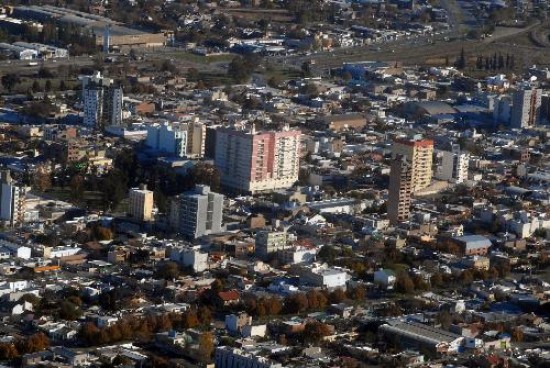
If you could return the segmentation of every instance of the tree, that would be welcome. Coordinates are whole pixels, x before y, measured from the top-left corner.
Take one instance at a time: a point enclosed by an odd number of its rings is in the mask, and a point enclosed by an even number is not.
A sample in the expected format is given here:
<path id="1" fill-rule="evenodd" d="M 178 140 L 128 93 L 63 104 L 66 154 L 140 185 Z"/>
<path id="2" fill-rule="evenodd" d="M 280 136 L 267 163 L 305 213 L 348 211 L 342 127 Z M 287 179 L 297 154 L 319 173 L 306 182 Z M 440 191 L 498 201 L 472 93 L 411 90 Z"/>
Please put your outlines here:
<path id="1" fill-rule="evenodd" d="M 66 320 L 75 320 L 81 316 L 82 312 L 75 304 L 74 304 L 66 300 L 65 300 L 60 303 L 59 312 L 59 317 Z"/>
<path id="2" fill-rule="evenodd" d="M 39 168 L 34 174 L 33 178 L 34 186 L 37 190 L 43 192 L 51 188 L 52 184 L 51 176 L 50 173 L 45 170 L 41 168 Z"/>
<path id="3" fill-rule="evenodd" d="M 395 287 L 398 292 L 406 293 L 410 293 L 414 291 L 414 283 L 413 281 L 408 274 L 404 272 L 401 272 L 397 275 L 396 280 Z"/>
<path id="4" fill-rule="evenodd" d="M 40 83 L 36 80 L 34 80 L 31 88 L 32 92 L 39 92 L 41 90 L 40 85 Z"/>
<path id="5" fill-rule="evenodd" d="M 160 264 L 157 270 L 157 277 L 167 280 L 170 280 L 178 278 L 180 273 L 178 264 L 174 262 L 170 261 L 166 262 L 164 262 Z"/>
<path id="6" fill-rule="evenodd" d="M 329 300 L 332 304 L 336 304 L 342 302 L 345 298 L 346 297 L 345 292 L 340 288 L 335 289 L 337 290 L 332 291 L 329 295 Z"/>
<path id="7" fill-rule="evenodd" d="M 45 83 L 45 87 L 44 87 L 46 92 L 50 92 L 52 89 L 52 84 L 51 80 L 48 79 Z"/>
<path id="8" fill-rule="evenodd" d="M 443 328 L 446 329 L 452 324 L 453 320 L 452 316 L 451 315 L 448 311 L 445 310 L 440 312 L 437 315 L 437 319 L 438 323 L 440 323 Z"/>
<path id="9" fill-rule="evenodd" d="M 364 286 L 362 285 L 357 285 L 355 288 L 351 289 L 350 294 L 350 298 L 351 298 L 356 301 L 363 301 L 366 297 L 366 290 Z"/>
<path id="10" fill-rule="evenodd" d="M 201 362 L 205 364 L 211 361 L 212 355 L 214 351 L 214 338 L 213 334 L 209 332 L 204 332 L 206 333 L 201 334 L 199 338 L 198 354 Z"/>
<path id="11" fill-rule="evenodd" d="M 78 174 L 72 177 L 70 184 L 71 194 L 71 198 L 74 200 L 81 200 L 83 196 L 84 192 L 84 178 L 82 175 Z"/>
<path id="12" fill-rule="evenodd" d="M 184 328 L 193 328 L 198 326 L 200 322 L 197 315 L 196 311 L 193 309 L 189 309 L 183 314 L 183 318 L 182 323 Z"/>
<path id="13" fill-rule="evenodd" d="M 461 49 L 461 52 L 459 58 L 457 62 L 457 68 L 462 70 L 463 69 L 466 67 L 466 60 L 463 46 Z"/>
<path id="14" fill-rule="evenodd" d="M 465 270 L 461 273 L 460 277 L 460 281 L 465 285 L 470 285 L 474 280 L 472 272 L 469 270 Z"/>
<path id="15" fill-rule="evenodd" d="M 324 337 L 329 336 L 332 332 L 330 327 L 326 324 L 317 321 L 314 321 L 306 323 L 303 334 L 304 341 L 312 343 L 319 343 Z"/>
<path id="16" fill-rule="evenodd" d="M 197 314 L 200 324 L 205 325 L 207 326 L 211 324 L 212 320 L 212 313 L 210 309 L 206 306 L 201 306 L 199 309 Z"/>
<path id="17" fill-rule="evenodd" d="M 205 162 L 199 162 L 189 171 L 189 176 L 195 184 L 201 184 L 208 185 L 213 192 L 219 192 L 221 188 L 221 177 L 218 169 L 214 166 Z"/>
<path id="18" fill-rule="evenodd" d="M 67 88 L 66 84 L 64 80 L 61 80 L 59 84 L 59 89 L 60 91 L 64 91 L 68 89 Z"/>
<path id="19" fill-rule="evenodd" d="M 9 73 L 3 76 L 2 75 L 1 82 L 3 87 L 7 89 L 11 93 L 14 87 L 21 82 L 19 75 L 14 73 Z"/>
<path id="20" fill-rule="evenodd" d="M 523 330 L 518 327 L 517 327 L 512 330 L 512 332 L 511 337 L 513 342 L 523 342 L 524 338 L 524 334 Z"/>
<path id="21" fill-rule="evenodd" d="M 284 302 L 284 306 L 285 314 L 295 314 L 306 311 L 308 307 L 308 299 L 304 293 L 295 293 L 285 298 Z"/>
<path id="22" fill-rule="evenodd" d="M 228 74 L 235 82 L 240 83 L 246 82 L 250 77 L 254 69 L 254 66 L 248 64 L 244 58 L 240 56 L 235 56 L 237 57 L 233 58 L 228 67 Z"/>

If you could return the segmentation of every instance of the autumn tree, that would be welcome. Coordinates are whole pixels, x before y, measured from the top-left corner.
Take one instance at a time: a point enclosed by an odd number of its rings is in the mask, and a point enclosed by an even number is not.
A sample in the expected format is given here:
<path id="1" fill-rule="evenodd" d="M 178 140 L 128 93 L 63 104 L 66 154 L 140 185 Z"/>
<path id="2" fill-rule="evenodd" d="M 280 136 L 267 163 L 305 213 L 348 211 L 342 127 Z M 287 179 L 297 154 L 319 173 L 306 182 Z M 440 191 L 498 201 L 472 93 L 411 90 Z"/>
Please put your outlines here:
<path id="1" fill-rule="evenodd" d="M 306 322 L 305 328 L 303 334 L 304 341 L 312 343 L 319 343 L 324 337 L 329 336 L 332 332 L 330 326 L 326 324 L 316 321 Z"/>
<path id="2" fill-rule="evenodd" d="M 211 361 L 212 355 L 214 351 L 214 335 L 210 332 L 206 332 L 201 334 L 199 338 L 198 354 L 201 362 L 205 364 Z"/>
<path id="3" fill-rule="evenodd" d="M 203 325 L 207 326 L 211 324 L 212 320 L 212 313 L 209 307 L 205 306 L 201 306 L 198 310 L 197 315 L 199 321 L 201 325 Z"/>
<path id="4" fill-rule="evenodd" d="M 284 303 L 284 308 L 285 314 L 295 314 L 303 312 L 308 309 L 308 299 L 304 293 L 295 293 L 285 298 Z"/>
<path id="5" fill-rule="evenodd" d="M 395 287 L 396 291 L 403 293 L 410 293 L 414 291 L 415 286 L 413 281 L 410 277 L 406 272 L 401 272 L 397 275 L 396 280 Z"/>
<path id="6" fill-rule="evenodd" d="M 329 294 L 329 299 L 330 303 L 334 304 L 341 303 L 344 299 L 345 301 L 346 296 L 345 292 L 340 288 L 337 288 Z"/>

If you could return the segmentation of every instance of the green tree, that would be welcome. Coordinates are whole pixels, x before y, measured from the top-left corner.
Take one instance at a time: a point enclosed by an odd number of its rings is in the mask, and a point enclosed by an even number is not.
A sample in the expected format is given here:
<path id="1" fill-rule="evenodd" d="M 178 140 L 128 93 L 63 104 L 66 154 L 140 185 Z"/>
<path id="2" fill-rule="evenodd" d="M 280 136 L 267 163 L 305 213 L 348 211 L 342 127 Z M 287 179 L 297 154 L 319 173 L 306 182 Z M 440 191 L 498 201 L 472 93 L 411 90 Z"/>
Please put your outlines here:
<path id="1" fill-rule="evenodd" d="M 67 300 L 65 300 L 60 303 L 59 308 L 59 316 L 61 319 L 70 320 L 75 320 L 81 316 L 82 312 L 76 305 L 72 303 Z"/>
<path id="2" fill-rule="evenodd" d="M 157 270 L 157 277 L 167 280 L 177 279 L 180 273 L 179 267 L 177 263 L 170 261 L 166 262 L 164 262 L 160 264 Z"/>
<path id="3" fill-rule="evenodd" d="M 13 73 L 9 73 L 1 77 L 1 82 L 3 87 L 7 89 L 11 93 L 14 87 L 21 82 L 21 80 L 18 74 Z"/>

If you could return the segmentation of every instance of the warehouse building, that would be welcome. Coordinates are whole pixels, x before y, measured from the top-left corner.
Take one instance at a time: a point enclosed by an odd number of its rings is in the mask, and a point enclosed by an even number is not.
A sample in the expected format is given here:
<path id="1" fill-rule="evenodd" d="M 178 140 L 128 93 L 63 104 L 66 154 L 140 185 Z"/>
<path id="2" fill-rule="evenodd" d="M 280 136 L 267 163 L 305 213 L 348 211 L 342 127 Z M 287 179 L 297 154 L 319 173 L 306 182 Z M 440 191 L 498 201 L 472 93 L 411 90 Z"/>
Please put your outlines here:
<path id="1" fill-rule="evenodd" d="M 411 348 L 421 350 L 425 349 L 434 353 L 442 353 L 444 354 L 457 352 L 462 344 L 463 340 L 462 336 L 437 328 L 415 322 L 407 322 L 399 321 L 383 325 L 379 327 L 379 333 L 389 341 L 393 342 L 402 348 Z"/>
<path id="2" fill-rule="evenodd" d="M 5 43 L 0 43 L 0 52 L 10 57 L 14 57 L 21 60 L 30 60 L 38 58 L 38 52 L 35 50 L 19 46 L 9 44 Z"/>
<path id="3" fill-rule="evenodd" d="M 38 43 L 16 42 L 13 45 L 37 51 L 39 56 L 44 59 L 55 58 L 64 58 L 69 56 L 68 50 L 66 49 Z"/>
<path id="4" fill-rule="evenodd" d="M 167 33 L 152 33 L 127 27 L 106 17 L 74 10 L 46 5 L 42 6 L 32 5 L 30 6 L 20 6 L 14 7 L 13 16 L 20 19 L 41 22 L 54 22 L 60 24 L 68 24 L 75 25 L 82 29 L 88 29 L 95 37 L 95 42 L 97 46 L 120 47 L 129 47 L 136 46 L 145 47 L 162 46 L 166 44 Z"/>

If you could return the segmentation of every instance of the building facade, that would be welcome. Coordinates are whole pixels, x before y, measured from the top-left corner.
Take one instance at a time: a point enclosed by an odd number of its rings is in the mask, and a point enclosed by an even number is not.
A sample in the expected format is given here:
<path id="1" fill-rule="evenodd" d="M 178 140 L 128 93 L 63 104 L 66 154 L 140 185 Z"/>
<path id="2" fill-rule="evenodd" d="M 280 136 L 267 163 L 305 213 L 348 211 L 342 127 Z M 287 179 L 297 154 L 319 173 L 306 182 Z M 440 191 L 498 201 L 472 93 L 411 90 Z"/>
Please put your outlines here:
<path id="1" fill-rule="evenodd" d="M 172 227 L 175 231 L 191 238 L 196 238 L 210 234 L 218 233 L 223 231 L 222 225 L 223 195 L 210 191 L 210 187 L 202 185 L 197 185 L 195 189 L 177 196 L 172 202 L 171 208 L 170 219 Z"/>
<path id="2" fill-rule="evenodd" d="M 410 164 L 412 173 L 412 191 L 413 193 L 427 187 L 431 184 L 432 176 L 433 152 L 434 145 L 432 140 L 424 139 L 400 139 L 395 141 L 392 150 L 393 157 L 400 155 L 404 156 Z"/>
<path id="3" fill-rule="evenodd" d="M 287 233 L 283 231 L 273 231 L 263 230 L 265 231 L 260 231 L 256 234 L 255 243 L 255 253 L 259 258 L 263 260 L 267 260 L 271 254 L 284 250 L 286 246 L 287 240 Z"/>
<path id="4" fill-rule="evenodd" d="M 131 216 L 141 221 L 149 221 L 153 220 L 154 192 L 147 189 L 146 185 L 139 188 L 131 189 L 129 197 L 130 201 L 130 206 L 129 211 Z"/>
<path id="5" fill-rule="evenodd" d="M 460 150 L 460 145 L 453 145 L 450 151 L 444 151 L 440 152 L 440 163 L 436 172 L 436 176 L 438 179 L 460 183 L 464 182 L 468 178 L 469 158 L 469 154 Z"/>
<path id="6" fill-rule="evenodd" d="M 6 223 L 10 227 L 15 227 L 20 226 L 24 223 L 25 213 L 25 202 L 26 194 L 29 188 L 15 183 L 11 177 L 9 170 L 1 172 L 0 201 L 0 220 Z"/>
<path id="7" fill-rule="evenodd" d="M 220 171 L 222 185 L 239 192 L 250 193 L 266 192 L 291 187 L 298 179 L 300 147 L 300 139 L 301 133 L 297 130 L 290 130 L 287 125 L 282 131 L 274 132 L 256 132 L 253 127 L 250 131 L 230 129 L 219 129 L 216 134 L 215 164 Z"/>
<path id="8" fill-rule="evenodd" d="M 147 134 L 146 145 L 152 149 L 178 157 L 188 157 L 195 158 L 204 156 L 204 145 L 206 133 L 206 126 L 200 122 L 180 123 L 166 123 L 162 124 L 155 124 L 147 127 Z"/>
<path id="9" fill-rule="evenodd" d="M 398 155 L 392 160 L 390 172 L 388 200 L 387 208 L 388 218 L 391 224 L 395 224 L 399 222 L 408 220 L 410 212 L 411 198 L 413 191 L 413 185 L 412 166 L 403 155 Z"/>
<path id="10" fill-rule="evenodd" d="M 200 251 L 199 247 L 193 247 L 179 246 L 171 249 L 170 254 L 170 259 L 180 264 L 184 267 L 189 267 L 195 272 L 202 272 L 208 268 L 208 254 Z"/>
<path id="11" fill-rule="evenodd" d="M 514 128 L 525 128 L 534 126 L 540 122 L 541 114 L 542 94 L 542 90 L 537 88 L 526 88 L 516 90 L 513 95 L 513 102 L 510 122 L 510 126 Z"/>
<path id="12" fill-rule="evenodd" d="M 118 126 L 122 124 L 122 103 L 123 97 L 122 88 L 116 85 L 113 79 L 102 77 L 100 72 L 90 76 L 86 76 L 82 78 L 82 99 L 84 107 L 84 125 L 98 129 L 102 129 L 108 126 Z"/>

